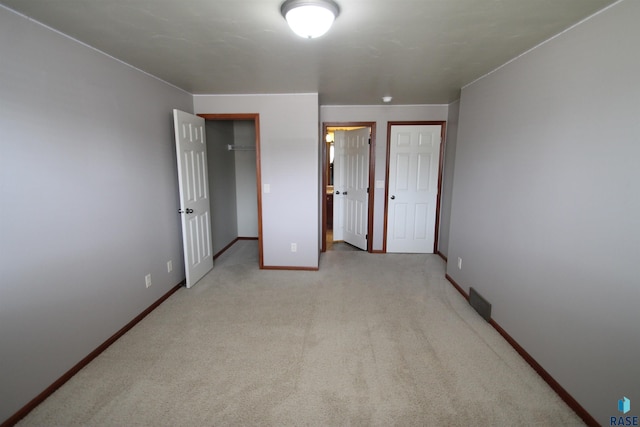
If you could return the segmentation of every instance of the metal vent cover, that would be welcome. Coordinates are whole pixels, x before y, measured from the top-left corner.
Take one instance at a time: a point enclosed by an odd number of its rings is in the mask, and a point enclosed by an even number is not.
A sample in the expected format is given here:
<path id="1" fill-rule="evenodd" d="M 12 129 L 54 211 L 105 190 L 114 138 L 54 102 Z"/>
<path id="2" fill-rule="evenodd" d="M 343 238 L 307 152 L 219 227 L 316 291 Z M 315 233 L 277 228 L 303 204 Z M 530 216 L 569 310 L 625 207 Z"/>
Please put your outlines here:
<path id="1" fill-rule="evenodd" d="M 469 298 L 469 303 L 488 323 L 491 318 L 491 304 L 484 298 L 472 287 L 470 287 Z"/>

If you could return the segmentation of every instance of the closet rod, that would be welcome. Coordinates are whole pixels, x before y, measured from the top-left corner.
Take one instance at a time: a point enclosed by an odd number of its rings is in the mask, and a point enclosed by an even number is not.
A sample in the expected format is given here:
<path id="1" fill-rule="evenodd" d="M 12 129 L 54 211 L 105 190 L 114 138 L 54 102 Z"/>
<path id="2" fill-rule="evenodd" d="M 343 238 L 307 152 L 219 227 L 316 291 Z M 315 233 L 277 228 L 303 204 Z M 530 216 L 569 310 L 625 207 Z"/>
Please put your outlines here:
<path id="1" fill-rule="evenodd" d="M 253 151 L 256 149 L 255 146 L 248 146 L 236 145 L 228 144 L 227 147 L 228 147 L 228 151 Z"/>

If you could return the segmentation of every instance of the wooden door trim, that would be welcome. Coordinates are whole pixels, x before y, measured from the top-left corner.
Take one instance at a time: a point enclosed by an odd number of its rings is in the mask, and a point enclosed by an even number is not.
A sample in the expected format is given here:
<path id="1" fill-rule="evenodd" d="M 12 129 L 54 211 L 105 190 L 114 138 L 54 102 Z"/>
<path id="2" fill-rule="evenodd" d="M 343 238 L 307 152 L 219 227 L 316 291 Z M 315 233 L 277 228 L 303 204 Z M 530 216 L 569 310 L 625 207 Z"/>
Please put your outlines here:
<path id="1" fill-rule="evenodd" d="M 320 139 L 322 146 L 322 210 L 322 239 L 321 252 L 326 252 L 326 247 L 327 229 L 326 224 L 327 220 L 326 201 L 327 172 L 328 164 L 327 160 L 328 156 L 325 136 L 329 127 L 369 127 L 371 134 L 371 142 L 369 148 L 368 183 L 369 189 L 367 201 L 368 205 L 367 230 L 367 252 L 373 253 L 373 214 L 375 186 L 375 152 L 376 130 L 376 121 L 372 122 L 323 122 L 322 127 L 322 134 Z"/>
<path id="2" fill-rule="evenodd" d="M 438 187 L 438 192 L 436 202 L 436 211 L 434 237 L 434 244 L 433 253 L 437 253 L 438 247 L 440 216 L 441 197 L 443 177 L 444 159 L 444 153 L 446 129 L 446 121 L 389 121 L 387 124 L 387 142 L 386 159 L 385 182 L 384 224 L 383 227 L 383 247 L 382 252 L 387 254 L 387 245 L 389 186 L 390 149 L 391 139 L 391 130 L 392 126 L 429 125 L 437 125 L 441 126 L 441 139 L 439 156 Z"/>
<path id="3" fill-rule="evenodd" d="M 218 121 L 228 120 L 232 121 L 237 120 L 253 120 L 255 129 L 256 159 L 256 180 L 257 192 L 258 214 L 258 239 L 259 261 L 259 268 L 264 270 L 263 243 L 262 206 L 261 162 L 260 147 L 260 115 L 257 113 L 232 113 L 228 114 L 197 114 L 206 120 L 220 120 Z"/>

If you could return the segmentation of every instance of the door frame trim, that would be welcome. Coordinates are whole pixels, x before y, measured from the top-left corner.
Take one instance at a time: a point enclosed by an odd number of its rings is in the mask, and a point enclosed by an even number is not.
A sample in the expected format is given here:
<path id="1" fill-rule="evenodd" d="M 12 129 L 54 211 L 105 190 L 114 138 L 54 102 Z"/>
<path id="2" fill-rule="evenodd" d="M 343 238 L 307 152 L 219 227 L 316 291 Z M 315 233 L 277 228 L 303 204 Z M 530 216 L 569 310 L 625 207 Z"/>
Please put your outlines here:
<path id="1" fill-rule="evenodd" d="M 255 129 L 256 159 L 256 185 L 257 193 L 258 215 L 258 240 L 259 262 L 259 268 L 264 270 L 263 245 L 262 209 L 261 161 L 260 150 L 260 115 L 257 113 L 246 113 L 210 114 L 197 114 L 206 120 L 228 121 L 243 120 L 253 120 Z"/>
<path id="2" fill-rule="evenodd" d="M 433 253 L 436 254 L 438 249 L 440 218 L 441 196 L 442 190 L 443 176 L 446 128 L 446 121 L 388 121 L 387 126 L 386 168 L 385 175 L 385 192 L 384 215 L 383 238 L 383 247 L 382 252 L 387 253 L 388 210 L 389 200 L 389 178 L 390 156 L 391 130 L 392 126 L 415 125 L 437 125 L 441 126 L 441 139 L 439 156 L 438 187 L 438 191 L 436 203 L 436 211 L 434 237 L 434 244 Z"/>
<path id="3" fill-rule="evenodd" d="M 375 153 L 376 131 L 376 122 L 361 122 L 322 122 L 321 144 L 322 166 L 322 187 L 321 191 L 322 209 L 322 239 L 321 252 L 326 252 L 327 224 L 326 196 L 328 159 L 327 142 L 326 144 L 325 136 L 329 127 L 369 127 L 371 131 L 371 142 L 369 146 L 368 185 L 369 190 L 367 201 L 368 205 L 367 226 L 367 252 L 371 253 L 373 246 L 373 214 L 375 186 Z"/>

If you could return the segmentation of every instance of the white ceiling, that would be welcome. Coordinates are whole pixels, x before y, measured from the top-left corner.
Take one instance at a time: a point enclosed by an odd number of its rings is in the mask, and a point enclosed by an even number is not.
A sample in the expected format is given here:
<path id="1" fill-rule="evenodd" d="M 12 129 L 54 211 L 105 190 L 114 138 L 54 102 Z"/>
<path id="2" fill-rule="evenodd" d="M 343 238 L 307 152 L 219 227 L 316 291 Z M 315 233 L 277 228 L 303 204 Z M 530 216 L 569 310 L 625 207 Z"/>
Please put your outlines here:
<path id="1" fill-rule="evenodd" d="M 337 0 L 342 11 L 328 35 L 308 41 L 293 34 L 280 14 L 280 0 L 0 0 L 2 4 L 194 94 L 292 93 L 319 92 L 321 105 L 354 105 L 381 104 L 382 95 L 393 95 L 392 104 L 437 104 L 450 103 L 458 98 L 460 88 L 616 0 Z"/>

